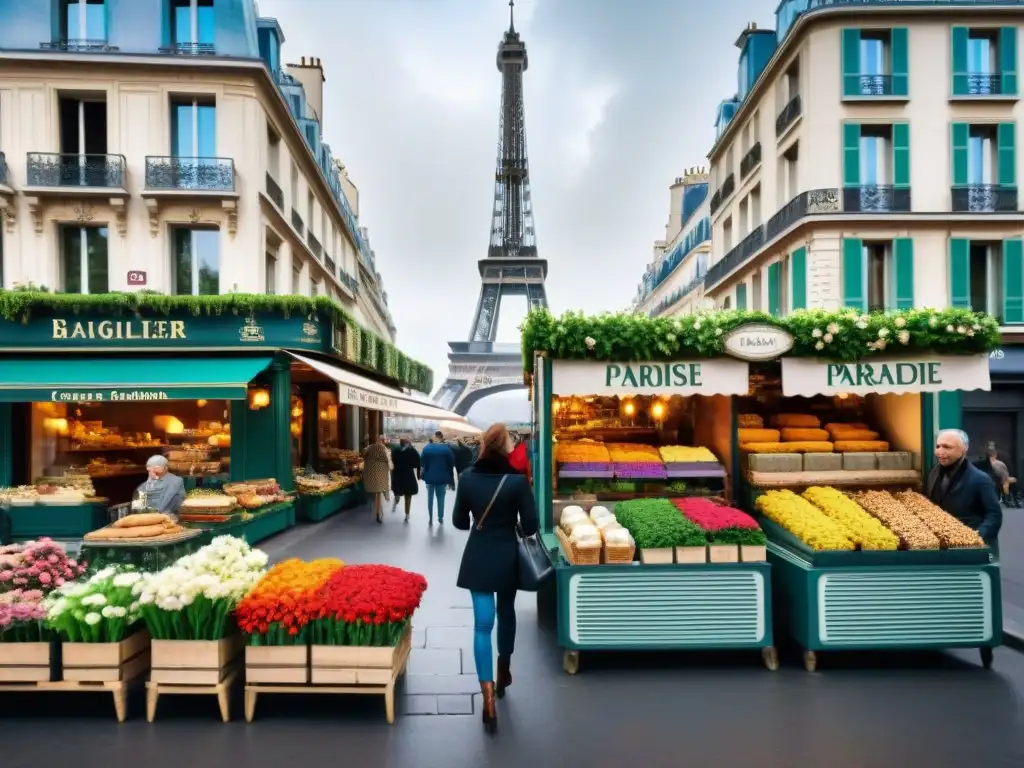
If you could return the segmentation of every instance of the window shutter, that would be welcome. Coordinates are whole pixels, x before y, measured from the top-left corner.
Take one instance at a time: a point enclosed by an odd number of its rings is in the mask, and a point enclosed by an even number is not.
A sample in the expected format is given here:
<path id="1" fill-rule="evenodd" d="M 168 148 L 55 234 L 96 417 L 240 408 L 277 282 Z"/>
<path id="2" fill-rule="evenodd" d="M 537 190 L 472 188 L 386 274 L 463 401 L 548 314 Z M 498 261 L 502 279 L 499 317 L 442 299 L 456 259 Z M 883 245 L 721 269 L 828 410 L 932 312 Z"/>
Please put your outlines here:
<path id="1" fill-rule="evenodd" d="M 1007 122 L 998 124 L 997 135 L 998 169 L 997 181 L 1000 186 L 1016 186 L 1015 133 L 1015 122 Z"/>
<path id="2" fill-rule="evenodd" d="M 843 158 L 844 166 L 843 181 L 845 187 L 856 187 L 860 185 L 860 153 L 860 124 L 847 122 L 843 126 L 843 139 L 844 153 Z"/>
<path id="3" fill-rule="evenodd" d="M 768 266 L 767 278 L 768 280 L 768 313 L 774 316 L 779 316 L 782 314 L 781 309 L 781 262 L 776 262 Z"/>
<path id="4" fill-rule="evenodd" d="M 845 307 L 855 308 L 863 311 L 867 309 L 867 302 L 865 280 L 865 267 L 862 240 L 853 238 L 843 238 L 842 245 L 843 293 L 843 303 Z"/>
<path id="5" fill-rule="evenodd" d="M 952 89 L 953 95 L 964 95 L 969 93 L 968 80 L 968 27 L 952 27 L 951 34 Z"/>
<path id="6" fill-rule="evenodd" d="M 843 28 L 842 33 L 842 62 L 843 96 L 861 96 L 860 78 L 861 74 L 860 53 L 860 30 L 856 28 Z"/>
<path id="7" fill-rule="evenodd" d="M 968 180 L 968 147 L 969 127 L 968 123 L 951 123 L 951 177 L 953 186 L 966 185 Z"/>
<path id="8" fill-rule="evenodd" d="M 896 238 L 893 242 L 894 263 L 895 303 L 895 308 L 899 310 L 912 309 L 914 305 L 914 261 L 913 240 L 909 238 Z"/>
<path id="9" fill-rule="evenodd" d="M 747 287 L 745 282 L 737 285 L 736 290 L 736 298 L 735 305 L 737 310 L 746 310 L 747 306 Z"/>
<path id="10" fill-rule="evenodd" d="M 1004 240 L 1002 245 L 1003 265 L 1003 323 L 1024 323 L 1024 241 L 1020 238 Z"/>
<path id="11" fill-rule="evenodd" d="M 891 72 L 892 82 L 891 93 L 895 96 L 907 96 L 909 92 L 909 79 L 908 75 L 909 65 L 908 42 L 908 28 L 892 28 L 891 33 Z"/>
<path id="12" fill-rule="evenodd" d="M 970 289 L 970 240 L 963 238 L 951 238 L 949 244 L 949 267 L 950 305 L 954 308 L 971 308 Z"/>
<path id="13" fill-rule="evenodd" d="M 807 305 L 807 256 L 806 247 L 801 247 L 793 252 L 790 257 L 790 265 L 789 269 L 791 284 L 791 293 L 790 310 L 805 309 Z"/>
<path id="14" fill-rule="evenodd" d="M 897 122 L 892 125 L 893 149 L 893 175 L 894 185 L 898 187 L 910 187 L 910 146 L 909 123 L 903 122 Z"/>
<path id="15" fill-rule="evenodd" d="M 1006 95 L 1016 95 L 1018 91 L 1017 80 L 1018 57 L 1017 50 L 1017 27 L 1012 26 L 1001 28 L 999 40 L 1000 74 L 1000 86 L 999 93 Z"/>

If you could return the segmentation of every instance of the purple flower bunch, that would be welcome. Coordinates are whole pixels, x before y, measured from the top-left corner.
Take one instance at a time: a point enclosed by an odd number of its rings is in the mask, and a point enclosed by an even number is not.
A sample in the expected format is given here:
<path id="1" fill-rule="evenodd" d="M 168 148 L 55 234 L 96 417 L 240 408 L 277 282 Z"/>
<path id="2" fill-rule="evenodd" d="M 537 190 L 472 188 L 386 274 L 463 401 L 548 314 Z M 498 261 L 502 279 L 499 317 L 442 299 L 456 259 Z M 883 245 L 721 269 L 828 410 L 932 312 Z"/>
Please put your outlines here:
<path id="1" fill-rule="evenodd" d="M 36 541 L 0 547 L 0 594 L 13 590 L 50 592 L 79 577 L 85 572 L 86 566 L 69 557 L 62 547 L 48 538 L 43 538 Z"/>
<path id="2" fill-rule="evenodd" d="M 45 625 L 47 613 L 44 603 L 44 593 L 40 590 L 28 590 L 17 589 L 0 594 L 0 642 L 41 642 L 49 639 L 49 631 Z"/>

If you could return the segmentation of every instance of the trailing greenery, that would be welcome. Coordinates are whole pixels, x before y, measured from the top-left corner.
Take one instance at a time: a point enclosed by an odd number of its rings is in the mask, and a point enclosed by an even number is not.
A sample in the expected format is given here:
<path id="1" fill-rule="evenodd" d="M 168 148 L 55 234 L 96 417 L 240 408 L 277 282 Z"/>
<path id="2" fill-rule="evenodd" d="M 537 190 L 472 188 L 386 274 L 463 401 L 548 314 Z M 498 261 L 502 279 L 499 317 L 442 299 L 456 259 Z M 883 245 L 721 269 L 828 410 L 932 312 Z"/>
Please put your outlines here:
<path id="1" fill-rule="evenodd" d="M 33 316 L 74 315 L 179 315 L 206 316 L 267 314 L 285 317 L 314 315 L 319 319 L 342 325 L 355 337 L 356 362 L 399 381 L 403 386 L 429 393 L 433 388 L 433 373 L 429 367 L 406 356 L 393 345 L 362 326 L 336 302 L 325 296 L 312 297 L 247 294 L 232 294 L 213 296 L 171 296 L 145 291 L 89 295 L 50 293 L 44 288 L 30 286 L 9 290 L 0 290 L 0 318 L 14 322 L 26 322 Z"/>
<path id="2" fill-rule="evenodd" d="M 655 317 L 626 313 L 587 316 L 580 312 L 568 312 L 556 318 L 548 309 L 531 310 L 521 327 L 524 370 L 532 372 L 536 352 L 543 352 L 556 359 L 588 359 L 616 361 L 638 361 L 719 356 L 724 354 L 724 339 L 730 330 L 748 323 L 762 323 L 782 328 L 794 336 L 793 356 L 807 356 L 844 362 L 851 362 L 882 353 L 930 351 L 945 354 L 973 354 L 987 352 L 1001 344 L 997 320 L 991 316 L 966 309 L 915 309 L 887 312 L 863 313 L 850 308 L 836 311 L 800 310 L 781 318 L 760 311 L 729 310 L 670 317 Z"/>

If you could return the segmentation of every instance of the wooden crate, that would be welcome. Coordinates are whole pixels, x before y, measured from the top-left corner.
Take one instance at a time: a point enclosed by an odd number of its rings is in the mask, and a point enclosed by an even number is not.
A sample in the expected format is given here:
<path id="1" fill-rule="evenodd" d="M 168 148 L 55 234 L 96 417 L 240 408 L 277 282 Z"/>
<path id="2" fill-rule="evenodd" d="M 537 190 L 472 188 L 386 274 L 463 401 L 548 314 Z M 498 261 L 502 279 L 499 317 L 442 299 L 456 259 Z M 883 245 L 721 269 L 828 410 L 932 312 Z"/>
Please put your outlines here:
<path id="1" fill-rule="evenodd" d="M 712 544 L 708 546 L 708 561 L 712 563 L 734 563 L 739 562 L 739 549 L 738 545 L 718 545 Z"/>
<path id="2" fill-rule="evenodd" d="M 141 630 L 116 643 L 62 643 L 62 680 L 72 682 L 102 683 L 115 682 L 133 679 L 148 669 L 150 660 L 150 636 L 147 630 Z"/>
<path id="3" fill-rule="evenodd" d="M 0 682 L 18 683 L 31 682 L 47 682 L 52 680 L 55 645 L 49 642 L 35 642 L 15 643 L 0 643 Z"/>
<path id="4" fill-rule="evenodd" d="M 707 546 L 675 546 L 675 553 L 676 562 L 682 564 L 702 564 L 707 562 L 708 558 Z"/>
<path id="5" fill-rule="evenodd" d="M 767 562 L 767 556 L 766 545 L 740 545 L 740 560 L 743 562 Z"/>
<path id="6" fill-rule="evenodd" d="M 324 646 L 320 645 L 311 645 L 311 684 L 344 685 L 383 685 L 393 678 L 401 657 L 410 641 L 410 630 L 408 627 L 395 647 Z"/>
<path id="7" fill-rule="evenodd" d="M 242 635 L 233 635 L 217 641 L 152 640 L 150 681 L 154 683 L 181 685 L 215 686 L 223 680 L 227 670 L 244 648 Z"/>
<path id="8" fill-rule="evenodd" d="M 674 551 L 672 547 L 665 548 L 655 548 L 641 549 L 641 559 L 644 564 L 672 564 L 674 560 Z"/>
<path id="9" fill-rule="evenodd" d="M 246 683 L 281 684 L 304 684 L 309 682 L 309 646 L 305 645 L 296 646 L 245 646 Z"/>

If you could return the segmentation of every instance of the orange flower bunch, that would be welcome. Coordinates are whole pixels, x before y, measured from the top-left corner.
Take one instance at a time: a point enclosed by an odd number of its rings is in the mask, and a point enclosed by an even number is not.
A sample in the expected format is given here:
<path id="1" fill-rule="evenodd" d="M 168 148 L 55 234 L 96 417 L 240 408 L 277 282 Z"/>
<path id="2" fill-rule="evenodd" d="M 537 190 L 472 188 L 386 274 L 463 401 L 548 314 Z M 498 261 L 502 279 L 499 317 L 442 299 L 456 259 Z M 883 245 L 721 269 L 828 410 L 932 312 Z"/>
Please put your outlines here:
<path id="1" fill-rule="evenodd" d="M 248 636 L 250 645 L 287 645 L 306 643 L 305 630 L 309 621 L 319 617 L 322 608 L 318 593 L 334 573 L 343 567 L 343 562 L 336 559 L 323 559 L 306 562 L 296 559 L 289 559 L 274 566 L 240 603 L 237 609 L 238 626 Z"/>

